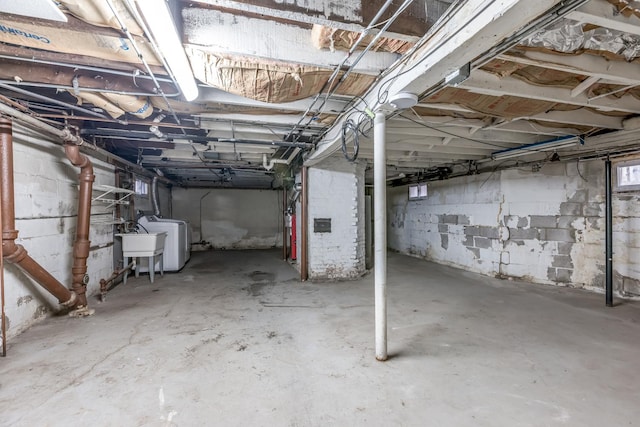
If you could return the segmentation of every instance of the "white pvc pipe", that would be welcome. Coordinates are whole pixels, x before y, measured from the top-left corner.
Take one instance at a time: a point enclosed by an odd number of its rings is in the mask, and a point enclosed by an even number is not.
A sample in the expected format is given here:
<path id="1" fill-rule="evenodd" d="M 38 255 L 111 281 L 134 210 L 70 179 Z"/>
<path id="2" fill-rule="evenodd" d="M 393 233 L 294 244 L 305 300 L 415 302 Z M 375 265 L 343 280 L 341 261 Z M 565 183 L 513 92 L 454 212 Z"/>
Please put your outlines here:
<path id="1" fill-rule="evenodd" d="M 267 160 L 267 154 L 263 152 L 263 167 L 267 170 L 272 170 L 276 163 L 289 165 L 291 162 L 297 155 L 300 151 L 300 148 L 295 148 L 291 154 L 287 159 L 273 159 Z"/>
<path id="2" fill-rule="evenodd" d="M 374 122 L 374 241 L 375 303 L 375 347 L 376 359 L 380 361 L 387 360 L 387 285 L 387 265 L 386 200 L 386 142 L 385 138 L 386 124 L 386 119 L 383 113 L 376 112 Z"/>

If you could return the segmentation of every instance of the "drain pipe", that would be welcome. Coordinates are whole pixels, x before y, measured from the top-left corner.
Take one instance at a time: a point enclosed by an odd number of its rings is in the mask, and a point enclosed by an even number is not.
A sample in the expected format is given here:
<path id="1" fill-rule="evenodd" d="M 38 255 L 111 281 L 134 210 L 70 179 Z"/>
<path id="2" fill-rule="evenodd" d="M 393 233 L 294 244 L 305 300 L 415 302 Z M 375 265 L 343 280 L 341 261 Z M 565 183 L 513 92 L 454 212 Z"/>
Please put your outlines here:
<path id="1" fill-rule="evenodd" d="M 158 176 L 154 176 L 152 180 L 151 189 L 151 199 L 153 210 L 155 216 L 160 217 L 161 212 L 160 210 L 158 190 L 158 183 L 159 179 Z"/>
<path id="2" fill-rule="evenodd" d="M 77 308 L 80 304 L 76 293 L 68 289 L 57 280 L 46 270 L 30 257 L 22 245 L 14 244 L 19 232 L 15 228 L 15 219 L 13 157 L 12 136 L 12 121 L 0 117 L 0 157 L 1 191 L 0 197 L 2 232 L 2 246 L 3 258 L 20 268 L 50 293 L 55 296 L 63 307 Z"/>
<path id="3" fill-rule="evenodd" d="M 301 176 L 301 207 L 300 230 L 301 257 L 300 262 L 301 281 L 306 281 L 308 278 L 308 260 L 307 245 L 308 223 L 308 167 L 302 167 Z"/>
<path id="4" fill-rule="evenodd" d="M 605 207 L 606 224 L 605 228 L 606 264 L 606 307 L 613 307 L 613 256 L 612 209 L 612 181 L 611 160 L 607 157 L 605 164 L 605 196 L 606 200 Z"/>
<path id="5" fill-rule="evenodd" d="M 79 176 L 80 188 L 79 190 L 76 235 L 73 252 L 74 260 L 72 270 L 72 288 L 78 297 L 80 306 L 87 308 L 86 289 L 89 278 L 87 274 L 87 265 L 86 261 L 89 255 L 90 247 L 89 233 L 90 225 L 91 204 L 92 186 L 95 179 L 92 164 L 88 157 L 80 153 L 80 146 L 73 144 L 67 144 L 64 146 L 67 157 L 74 166 L 81 168 Z"/>
<path id="6" fill-rule="evenodd" d="M 386 119 L 383 113 L 379 111 L 375 114 L 374 123 L 374 244 L 374 252 L 375 312 L 375 355 L 377 360 L 384 361 L 388 359 L 387 350 L 387 261 L 386 206 Z"/>

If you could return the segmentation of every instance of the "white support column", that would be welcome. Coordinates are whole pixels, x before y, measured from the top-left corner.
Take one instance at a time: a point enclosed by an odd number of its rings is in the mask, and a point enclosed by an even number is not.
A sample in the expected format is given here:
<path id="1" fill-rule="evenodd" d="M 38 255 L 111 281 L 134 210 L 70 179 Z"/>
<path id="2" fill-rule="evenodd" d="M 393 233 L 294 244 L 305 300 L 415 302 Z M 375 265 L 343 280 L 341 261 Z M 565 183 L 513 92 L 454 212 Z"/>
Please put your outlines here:
<path id="1" fill-rule="evenodd" d="M 375 305 L 375 347 L 376 359 L 380 361 L 387 361 L 387 300 L 386 295 L 387 269 L 386 192 L 386 142 L 385 138 L 386 124 L 386 119 L 383 113 L 377 111 L 374 121 L 374 233 Z"/>

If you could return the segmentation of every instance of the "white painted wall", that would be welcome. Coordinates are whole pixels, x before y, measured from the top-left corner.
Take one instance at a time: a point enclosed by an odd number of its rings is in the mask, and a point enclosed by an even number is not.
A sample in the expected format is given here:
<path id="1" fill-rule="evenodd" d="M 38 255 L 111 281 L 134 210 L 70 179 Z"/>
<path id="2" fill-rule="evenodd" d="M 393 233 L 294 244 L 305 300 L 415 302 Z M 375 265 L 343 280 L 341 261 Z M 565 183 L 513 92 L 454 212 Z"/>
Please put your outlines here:
<path id="1" fill-rule="evenodd" d="M 308 242 L 309 278 L 314 279 L 341 279 L 357 277 L 363 274 L 365 270 L 364 193 L 364 164 L 347 162 L 344 158 L 337 161 L 324 162 L 322 169 L 317 167 L 309 168 L 308 199 Z M 331 233 L 314 232 L 314 218 L 331 218 Z"/>
<path id="2" fill-rule="evenodd" d="M 20 231 L 16 243 L 23 245 L 32 257 L 63 284 L 71 288 L 72 249 L 75 236 L 79 168 L 73 167 L 66 158 L 62 147 L 35 136 L 33 132 L 21 129 L 14 123 L 14 167 L 16 228 Z M 9 337 L 16 335 L 49 313 L 59 310 L 58 301 L 13 265 L 5 262 L 4 276 L 5 284 L 5 306 Z M 106 211 L 103 206 L 94 206 L 92 210 L 92 223 L 90 231 L 91 251 L 87 261 L 90 280 L 87 291 L 90 306 L 97 308 L 92 295 L 99 292 L 99 280 L 110 275 L 113 270 L 112 259 L 112 227 L 108 225 L 97 225 L 101 221 L 113 218 L 110 211 Z M 114 185 L 113 166 L 93 159 L 96 183 Z M 29 138 L 20 137 L 17 131 L 30 134 Z"/>
<path id="3" fill-rule="evenodd" d="M 218 189 L 196 189 L 174 188 L 172 192 L 172 209 L 174 218 L 188 221 L 191 225 L 193 243 L 207 241 L 207 246 L 217 249 L 262 249 L 282 246 L 282 191 L 266 190 Z"/>
<path id="4" fill-rule="evenodd" d="M 390 189 L 388 193 L 388 242 L 391 249 L 489 275 L 518 278 L 540 283 L 556 283 L 595 289 L 604 288 L 604 165 L 601 160 L 579 163 L 580 174 L 575 164 L 547 164 L 538 172 L 519 169 L 428 183 L 429 195 L 425 200 L 409 201 L 407 186 Z M 640 193 L 614 193 L 614 287 L 621 293 L 640 295 Z"/>

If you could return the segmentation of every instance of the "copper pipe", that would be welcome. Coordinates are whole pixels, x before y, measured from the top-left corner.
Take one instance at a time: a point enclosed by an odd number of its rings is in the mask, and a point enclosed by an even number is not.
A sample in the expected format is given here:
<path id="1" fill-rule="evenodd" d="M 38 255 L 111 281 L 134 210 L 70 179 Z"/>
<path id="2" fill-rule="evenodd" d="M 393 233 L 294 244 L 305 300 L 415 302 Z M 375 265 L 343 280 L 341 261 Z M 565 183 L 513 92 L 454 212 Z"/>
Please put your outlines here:
<path id="1" fill-rule="evenodd" d="M 76 235 L 73 252 L 74 259 L 72 269 L 72 288 L 77 295 L 80 305 L 87 307 L 86 290 L 86 285 L 88 281 L 86 261 L 89 255 L 90 247 L 89 233 L 90 223 L 92 185 L 95 179 L 92 164 L 88 157 L 80 153 L 78 145 L 72 144 L 65 144 L 65 153 L 73 165 L 81 168 L 79 176 L 80 189 L 78 199 L 78 211 L 77 218 Z"/>
<path id="2" fill-rule="evenodd" d="M 301 258 L 301 281 L 306 281 L 308 277 L 307 241 L 308 227 L 308 167 L 303 167 L 301 173 L 301 209 L 300 232 Z"/>
<path id="3" fill-rule="evenodd" d="M 0 117 L 0 159 L 1 191 L 0 200 L 2 231 L 2 250 L 3 258 L 9 262 L 15 264 L 38 283 L 58 299 L 63 306 L 74 307 L 78 304 L 76 294 L 68 289 L 58 281 L 47 271 L 28 255 L 23 246 L 14 244 L 19 232 L 15 228 L 15 218 L 13 166 L 12 127 L 12 121 Z"/>

